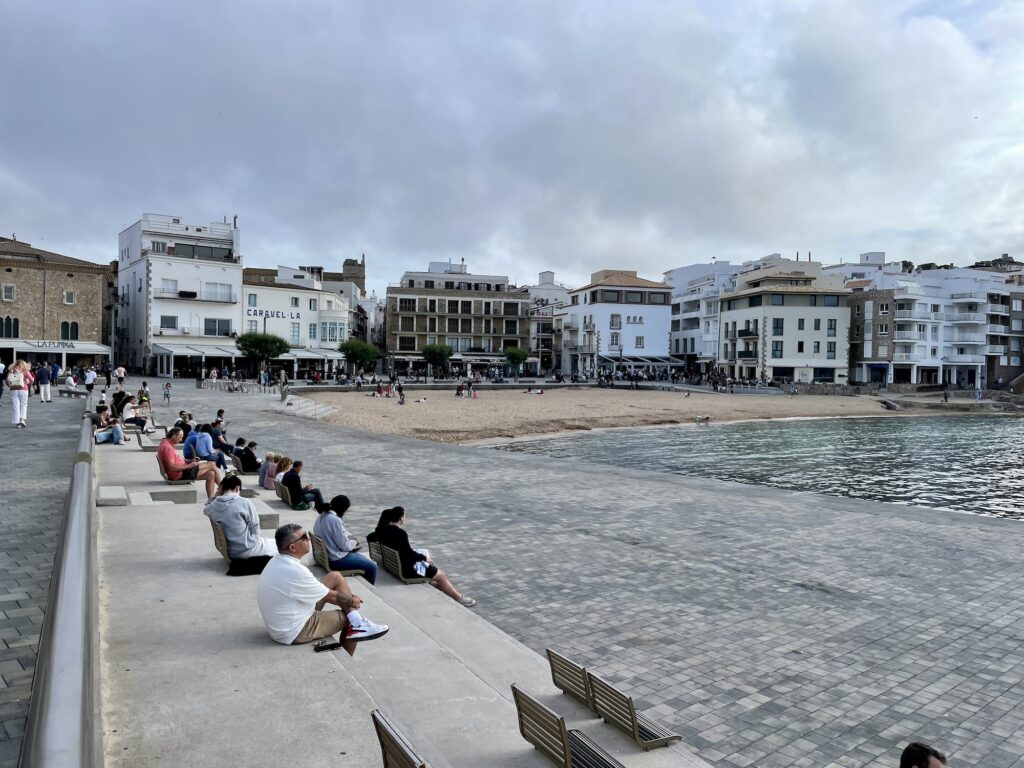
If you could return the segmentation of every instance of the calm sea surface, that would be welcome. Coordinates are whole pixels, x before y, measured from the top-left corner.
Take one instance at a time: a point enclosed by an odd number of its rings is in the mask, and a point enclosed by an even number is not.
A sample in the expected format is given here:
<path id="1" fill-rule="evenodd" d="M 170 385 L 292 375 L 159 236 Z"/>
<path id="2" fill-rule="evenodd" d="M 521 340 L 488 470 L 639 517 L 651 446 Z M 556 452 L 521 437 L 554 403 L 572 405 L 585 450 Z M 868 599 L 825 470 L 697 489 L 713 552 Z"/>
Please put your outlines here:
<path id="1" fill-rule="evenodd" d="M 941 417 L 825 419 L 726 424 L 698 427 L 610 430 L 523 441 L 496 446 L 502 450 L 673 473 L 902 504 L 1006 517 L 1024 517 L 1024 419 L 1009 417 L 946 416 Z"/>

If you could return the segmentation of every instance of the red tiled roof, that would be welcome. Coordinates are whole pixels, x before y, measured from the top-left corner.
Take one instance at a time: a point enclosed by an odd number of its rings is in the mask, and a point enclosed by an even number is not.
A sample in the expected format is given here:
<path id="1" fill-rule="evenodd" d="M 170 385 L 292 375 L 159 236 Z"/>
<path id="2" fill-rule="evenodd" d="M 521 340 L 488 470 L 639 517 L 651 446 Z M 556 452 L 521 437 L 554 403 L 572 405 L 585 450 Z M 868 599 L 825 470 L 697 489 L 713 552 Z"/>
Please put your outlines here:
<path id="1" fill-rule="evenodd" d="M 7 238 L 0 237 L 0 259 L 5 257 L 17 260 L 23 260 L 40 264 L 47 264 L 104 270 L 108 268 L 106 264 L 99 264 L 55 253 L 32 247 L 30 243 L 22 242 Z"/>
<path id="2" fill-rule="evenodd" d="M 625 273 L 614 273 L 597 282 L 593 282 L 574 291 L 584 290 L 598 286 L 646 288 L 671 289 L 667 283 L 651 281 Z"/>

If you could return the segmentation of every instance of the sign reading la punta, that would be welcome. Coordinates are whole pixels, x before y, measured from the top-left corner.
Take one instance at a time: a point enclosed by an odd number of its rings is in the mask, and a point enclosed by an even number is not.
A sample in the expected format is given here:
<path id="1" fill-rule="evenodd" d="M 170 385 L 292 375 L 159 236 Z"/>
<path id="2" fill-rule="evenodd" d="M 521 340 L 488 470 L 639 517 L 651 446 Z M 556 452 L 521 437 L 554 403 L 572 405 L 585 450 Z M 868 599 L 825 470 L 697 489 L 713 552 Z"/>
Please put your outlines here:
<path id="1" fill-rule="evenodd" d="M 248 317 L 254 317 L 288 319 L 301 319 L 301 311 L 295 311 L 267 310 L 249 307 L 246 312 Z"/>

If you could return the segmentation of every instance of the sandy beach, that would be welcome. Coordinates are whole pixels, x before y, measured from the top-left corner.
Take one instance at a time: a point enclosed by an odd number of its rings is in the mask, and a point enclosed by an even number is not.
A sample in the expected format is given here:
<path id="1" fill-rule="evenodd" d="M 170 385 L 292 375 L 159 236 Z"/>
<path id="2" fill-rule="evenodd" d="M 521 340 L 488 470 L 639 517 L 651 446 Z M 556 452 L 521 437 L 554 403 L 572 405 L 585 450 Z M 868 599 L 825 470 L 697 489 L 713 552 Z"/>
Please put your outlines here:
<path id="1" fill-rule="evenodd" d="M 695 393 L 687 398 L 681 392 L 633 391 L 626 389 L 569 388 L 548 390 L 542 396 L 521 391 L 480 391 L 475 399 L 455 397 L 451 391 L 407 391 L 407 404 L 399 407 L 397 399 L 375 398 L 364 392 L 302 392 L 336 409 L 327 419 L 333 424 L 373 432 L 395 434 L 448 443 L 461 443 L 494 438 L 506 438 L 575 430 L 679 424 L 695 426 L 695 419 L 707 416 L 712 423 L 742 420 L 805 417 L 856 416 L 897 416 L 884 408 L 878 398 L 869 396 L 760 396 Z"/>

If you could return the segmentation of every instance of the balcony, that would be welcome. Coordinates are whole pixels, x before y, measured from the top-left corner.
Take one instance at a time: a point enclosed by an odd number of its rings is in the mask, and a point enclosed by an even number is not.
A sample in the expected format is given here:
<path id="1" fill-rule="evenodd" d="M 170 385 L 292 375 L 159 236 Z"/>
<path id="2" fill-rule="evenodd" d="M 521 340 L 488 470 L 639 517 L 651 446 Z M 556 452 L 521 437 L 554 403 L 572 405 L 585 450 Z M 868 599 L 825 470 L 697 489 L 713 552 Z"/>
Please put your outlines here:
<path id="1" fill-rule="evenodd" d="M 1008 305 L 996 304 L 988 304 L 982 307 L 982 308 L 987 314 L 1008 315 L 1010 311 Z"/>
<path id="2" fill-rule="evenodd" d="M 965 334 L 949 340 L 948 343 L 955 344 L 983 344 L 987 342 L 986 336 L 982 334 Z"/>
<path id="3" fill-rule="evenodd" d="M 562 326 L 563 330 L 578 330 L 578 321 L 575 319 L 564 319 L 562 322 Z"/>
<path id="4" fill-rule="evenodd" d="M 915 331 L 906 331 L 896 330 L 894 333 L 895 340 L 900 341 L 920 341 L 926 339 L 926 334 Z"/>
<path id="5" fill-rule="evenodd" d="M 947 320 L 954 323 L 984 323 L 986 319 L 985 315 L 977 313 L 947 313 Z"/>
<path id="6" fill-rule="evenodd" d="M 563 342 L 562 349 L 568 351 L 576 351 L 578 345 L 574 342 Z"/>
<path id="7" fill-rule="evenodd" d="M 956 364 L 981 364 L 985 362 L 985 357 L 982 355 L 962 354 L 964 355 L 956 354 L 958 355 L 950 355 L 943 358 L 944 363 L 945 362 Z"/>
<path id="8" fill-rule="evenodd" d="M 920 362 L 925 356 L 925 354 L 900 352 L 898 353 L 894 353 L 893 358 L 893 362 Z"/>
<path id="9" fill-rule="evenodd" d="M 911 319 L 930 320 L 935 319 L 930 312 L 918 310 L 902 310 L 896 309 L 893 316 L 898 320 L 903 319 Z"/>
<path id="10" fill-rule="evenodd" d="M 757 359 L 759 353 L 755 350 L 756 351 L 741 351 L 737 352 L 736 357 L 741 360 L 746 360 Z"/>
<path id="11" fill-rule="evenodd" d="M 744 328 L 737 331 L 737 336 L 740 338 L 754 338 L 758 337 L 759 333 L 756 329 L 748 329 Z"/>
<path id="12" fill-rule="evenodd" d="M 187 336 L 203 336 L 203 328 L 200 326 L 183 326 L 176 328 L 163 328 L 157 325 L 151 327 L 151 334 L 154 336 L 178 336 L 182 335 Z"/>
<path id="13" fill-rule="evenodd" d="M 966 303 L 983 302 L 987 301 L 987 294 L 983 293 L 978 293 L 968 292 L 966 293 L 958 293 L 952 294 L 951 299 L 956 303 Z"/>
<path id="14" fill-rule="evenodd" d="M 238 295 L 233 293 L 185 291 L 184 290 L 174 292 L 154 291 L 154 298 L 190 301 L 196 301 L 218 303 L 227 303 L 234 304 L 238 303 Z"/>
<path id="15" fill-rule="evenodd" d="M 985 349 L 985 355 L 1004 355 L 1008 353 L 1008 347 L 1004 345 L 988 345 Z"/>
<path id="16" fill-rule="evenodd" d="M 622 352 L 623 348 L 621 344 L 613 345 L 608 345 L 608 350 L 609 354 L 617 354 Z"/>
<path id="17" fill-rule="evenodd" d="M 596 330 L 596 323 L 583 323 L 583 330 L 588 332 L 592 332 Z"/>
<path id="18" fill-rule="evenodd" d="M 989 324 L 985 326 L 985 332 L 989 334 L 1002 335 L 1008 335 L 1010 332 L 1010 326 L 997 324 Z"/>

